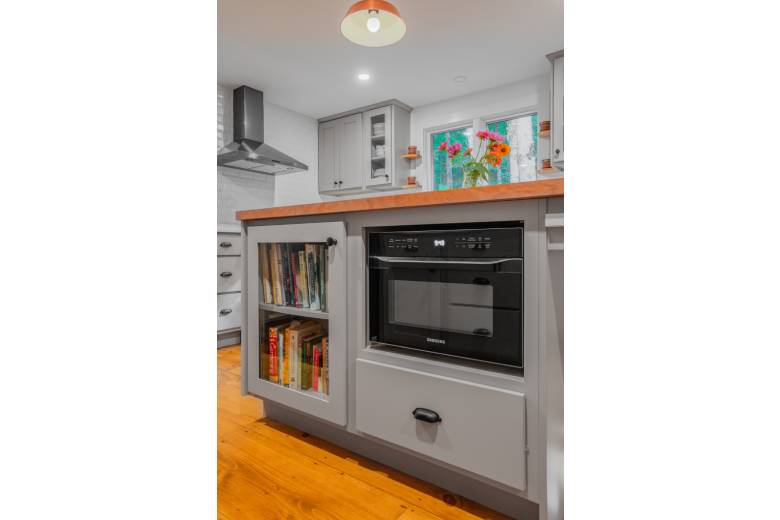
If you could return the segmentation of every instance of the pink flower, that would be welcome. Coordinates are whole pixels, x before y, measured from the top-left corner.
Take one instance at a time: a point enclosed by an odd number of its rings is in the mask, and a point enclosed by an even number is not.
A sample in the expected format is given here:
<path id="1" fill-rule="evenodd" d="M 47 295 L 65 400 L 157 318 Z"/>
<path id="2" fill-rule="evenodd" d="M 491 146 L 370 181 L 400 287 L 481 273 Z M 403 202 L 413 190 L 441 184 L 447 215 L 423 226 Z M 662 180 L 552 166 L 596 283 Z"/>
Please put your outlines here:
<path id="1" fill-rule="evenodd" d="M 493 132 L 489 132 L 488 134 L 488 138 L 493 141 L 500 142 L 504 141 L 504 137 L 500 134 Z"/>
<path id="2" fill-rule="evenodd" d="M 448 148 L 448 143 L 445 141 L 440 144 L 438 148 L 439 151 L 443 151 Z"/>
<path id="3" fill-rule="evenodd" d="M 490 133 L 486 131 L 478 131 L 476 134 L 477 137 L 481 139 L 484 139 L 489 138 Z"/>
<path id="4" fill-rule="evenodd" d="M 448 147 L 447 150 L 450 157 L 454 157 L 455 156 L 461 151 L 462 147 L 460 143 L 454 143 Z"/>

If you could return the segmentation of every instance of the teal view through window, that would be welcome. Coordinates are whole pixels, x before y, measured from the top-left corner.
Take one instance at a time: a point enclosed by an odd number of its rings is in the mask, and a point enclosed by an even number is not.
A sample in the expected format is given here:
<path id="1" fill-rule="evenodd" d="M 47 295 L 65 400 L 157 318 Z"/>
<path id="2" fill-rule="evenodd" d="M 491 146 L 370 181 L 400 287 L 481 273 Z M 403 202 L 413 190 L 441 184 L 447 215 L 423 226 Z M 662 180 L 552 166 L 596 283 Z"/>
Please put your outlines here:
<path id="1" fill-rule="evenodd" d="M 511 151 L 498 168 L 490 168 L 491 174 L 488 184 L 504 184 L 532 180 L 536 180 L 538 139 L 538 117 L 535 113 L 518 117 L 490 122 L 486 126 L 488 131 L 499 133 L 505 138 L 505 142 L 511 147 Z"/>
<path id="2" fill-rule="evenodd" d="M 447 152 L 437 150 L 442 142 L 448 142 L 449 144 L 460 143 L 464 151 L 471 145 L 472 131 L 471 125 L 464 127 L 437 132 L 431 134 L 431 148 L 433 159 L 433 190 L 444 190 L 462 187 L 463 183 L 463 174 L 461 168 L 454 166 L 448 156 Z"/>
<path id="3" fill-rule="evenodd" d="M 504 137 L 506 143 L 511 147 L 511 151 L 498 168 L 489 167 L 490 173 L 487 184 L 504 184 L 535 180 L 537 171 L 538 133 L 538 114 L 532 113 L 488 122 L 483 127 L 489 131 L 498 133 Z M 446 151 L 438 151 L 441 142 L 460 143 L 463 150 L 474 145 L 473 136 L 473 128 L 471 125 L 431 133 L 432 175 L 434 190 L 443 190 L 463 187 L 463 174 L 460 168 L 453 166 Z"/>

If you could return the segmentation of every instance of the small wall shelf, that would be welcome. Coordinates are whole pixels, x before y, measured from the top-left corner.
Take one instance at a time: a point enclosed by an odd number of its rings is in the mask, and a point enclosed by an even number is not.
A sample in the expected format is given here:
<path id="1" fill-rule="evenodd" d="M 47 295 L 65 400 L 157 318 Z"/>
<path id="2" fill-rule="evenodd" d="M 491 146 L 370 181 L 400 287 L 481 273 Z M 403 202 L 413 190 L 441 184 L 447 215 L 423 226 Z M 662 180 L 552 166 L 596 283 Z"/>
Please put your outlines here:
<path id="1" fill-rule="evenodd" d="M 419 159 L 422 157 L 419 153 L 417 154 L 404 154 L 400 156 L 403 158 L 412 160 Z"/>

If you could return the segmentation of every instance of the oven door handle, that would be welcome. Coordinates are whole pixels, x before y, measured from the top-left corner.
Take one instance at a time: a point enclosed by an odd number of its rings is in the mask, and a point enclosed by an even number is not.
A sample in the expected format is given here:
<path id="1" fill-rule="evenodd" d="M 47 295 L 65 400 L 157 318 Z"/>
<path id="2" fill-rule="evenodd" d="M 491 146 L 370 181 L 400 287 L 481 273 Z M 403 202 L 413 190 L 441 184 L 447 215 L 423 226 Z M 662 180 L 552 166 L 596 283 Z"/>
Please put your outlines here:
<path id="1" fill-rule="evenodd" d="M 411 259 L 400 257 L 372 256 L 368 258 L 387 263 L 412 264 L 437 264 L 460 265 L 493 265 L 513 261 L 521 261 L 522 258 L 481 259 L 471 260 L 452 260 L 416 259 Z"/>

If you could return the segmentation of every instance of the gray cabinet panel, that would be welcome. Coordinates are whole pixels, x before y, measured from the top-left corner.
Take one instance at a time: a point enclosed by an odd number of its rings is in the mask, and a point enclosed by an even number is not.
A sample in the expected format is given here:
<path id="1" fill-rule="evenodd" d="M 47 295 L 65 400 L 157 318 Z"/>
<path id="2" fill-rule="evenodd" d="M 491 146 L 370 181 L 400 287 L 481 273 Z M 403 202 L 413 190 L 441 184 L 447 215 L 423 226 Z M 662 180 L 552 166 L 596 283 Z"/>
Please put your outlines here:
<path id="1" fill-rule="evenodd" d="M 320 191 L 329 191 L 338 189 L 337 166 L 338 154 L 337 145 L 337 131 L 338 121 L 329 122 L 321 124 L 319 128 L 319 138 L 318 183 Z"/>
<path id="2" fill-rule="evenodd" d="M 342 426 L 346 425 L 347 334 L 346 329 L 346 228 L 344 222 L 323 222 L 317 223 L 261 226 L 249 227 L 247 231 L 246 270 L 246 341 L 242 342 L 243 356 L 247 363 L 242 363 L 242 375 L 249 393 Z M 328 278 L 327 289 L 327 312 L 324 317 L 328 322 L 329 350 L 329 396 L 296 390 L 260 378 L 260 347 L 263 340 L 263 329 L 261 325 L 270 316 L 268 312 L 286 311 L 278 305 L 271 310 L 264 303 L 261 307 L 262 291 L 260 272 L 259 243 L 325 243 L 329 237 L 337 242 L 328 248 L 327 259 Z M 289 308 L 289 314 L 296 318 L 296 308 Z"/>
<path id="3" fill-rule="evenodd" d="M 241 323 L 241 293 L 230 293 L 228 294 L 222 294 L 217 296 L 217 309 L 218 331 L 226 330 L 240 327 Z"/>
<path id="4" fill-rule="evenodd" d="M 339 189 L 351 189 L 363 187 L 362 164 L 363 151 L 362 146 L 363 140 L 362 117 L 359 113 L 341 120 L 340 131 L 338 170 Z"/>
<path id="5" fill-rule="evenodd" d="M 526 489 L 525 422 L 525 399 L 524 394 L 362 359 L 357 359 L 356 426 L 360 431 L 490 479 L 519 490 Z M 417 408 L 429 409 L 439 414 L 442 422 L 430 423 L 415 419 L 412 412 Z"/>
<path id="6" fill-rule="evenodd" d="M 228 255 L 241 255 L 241 251 L 240 234 L 221 233 L 217 233 L 217 256 Z"/>

